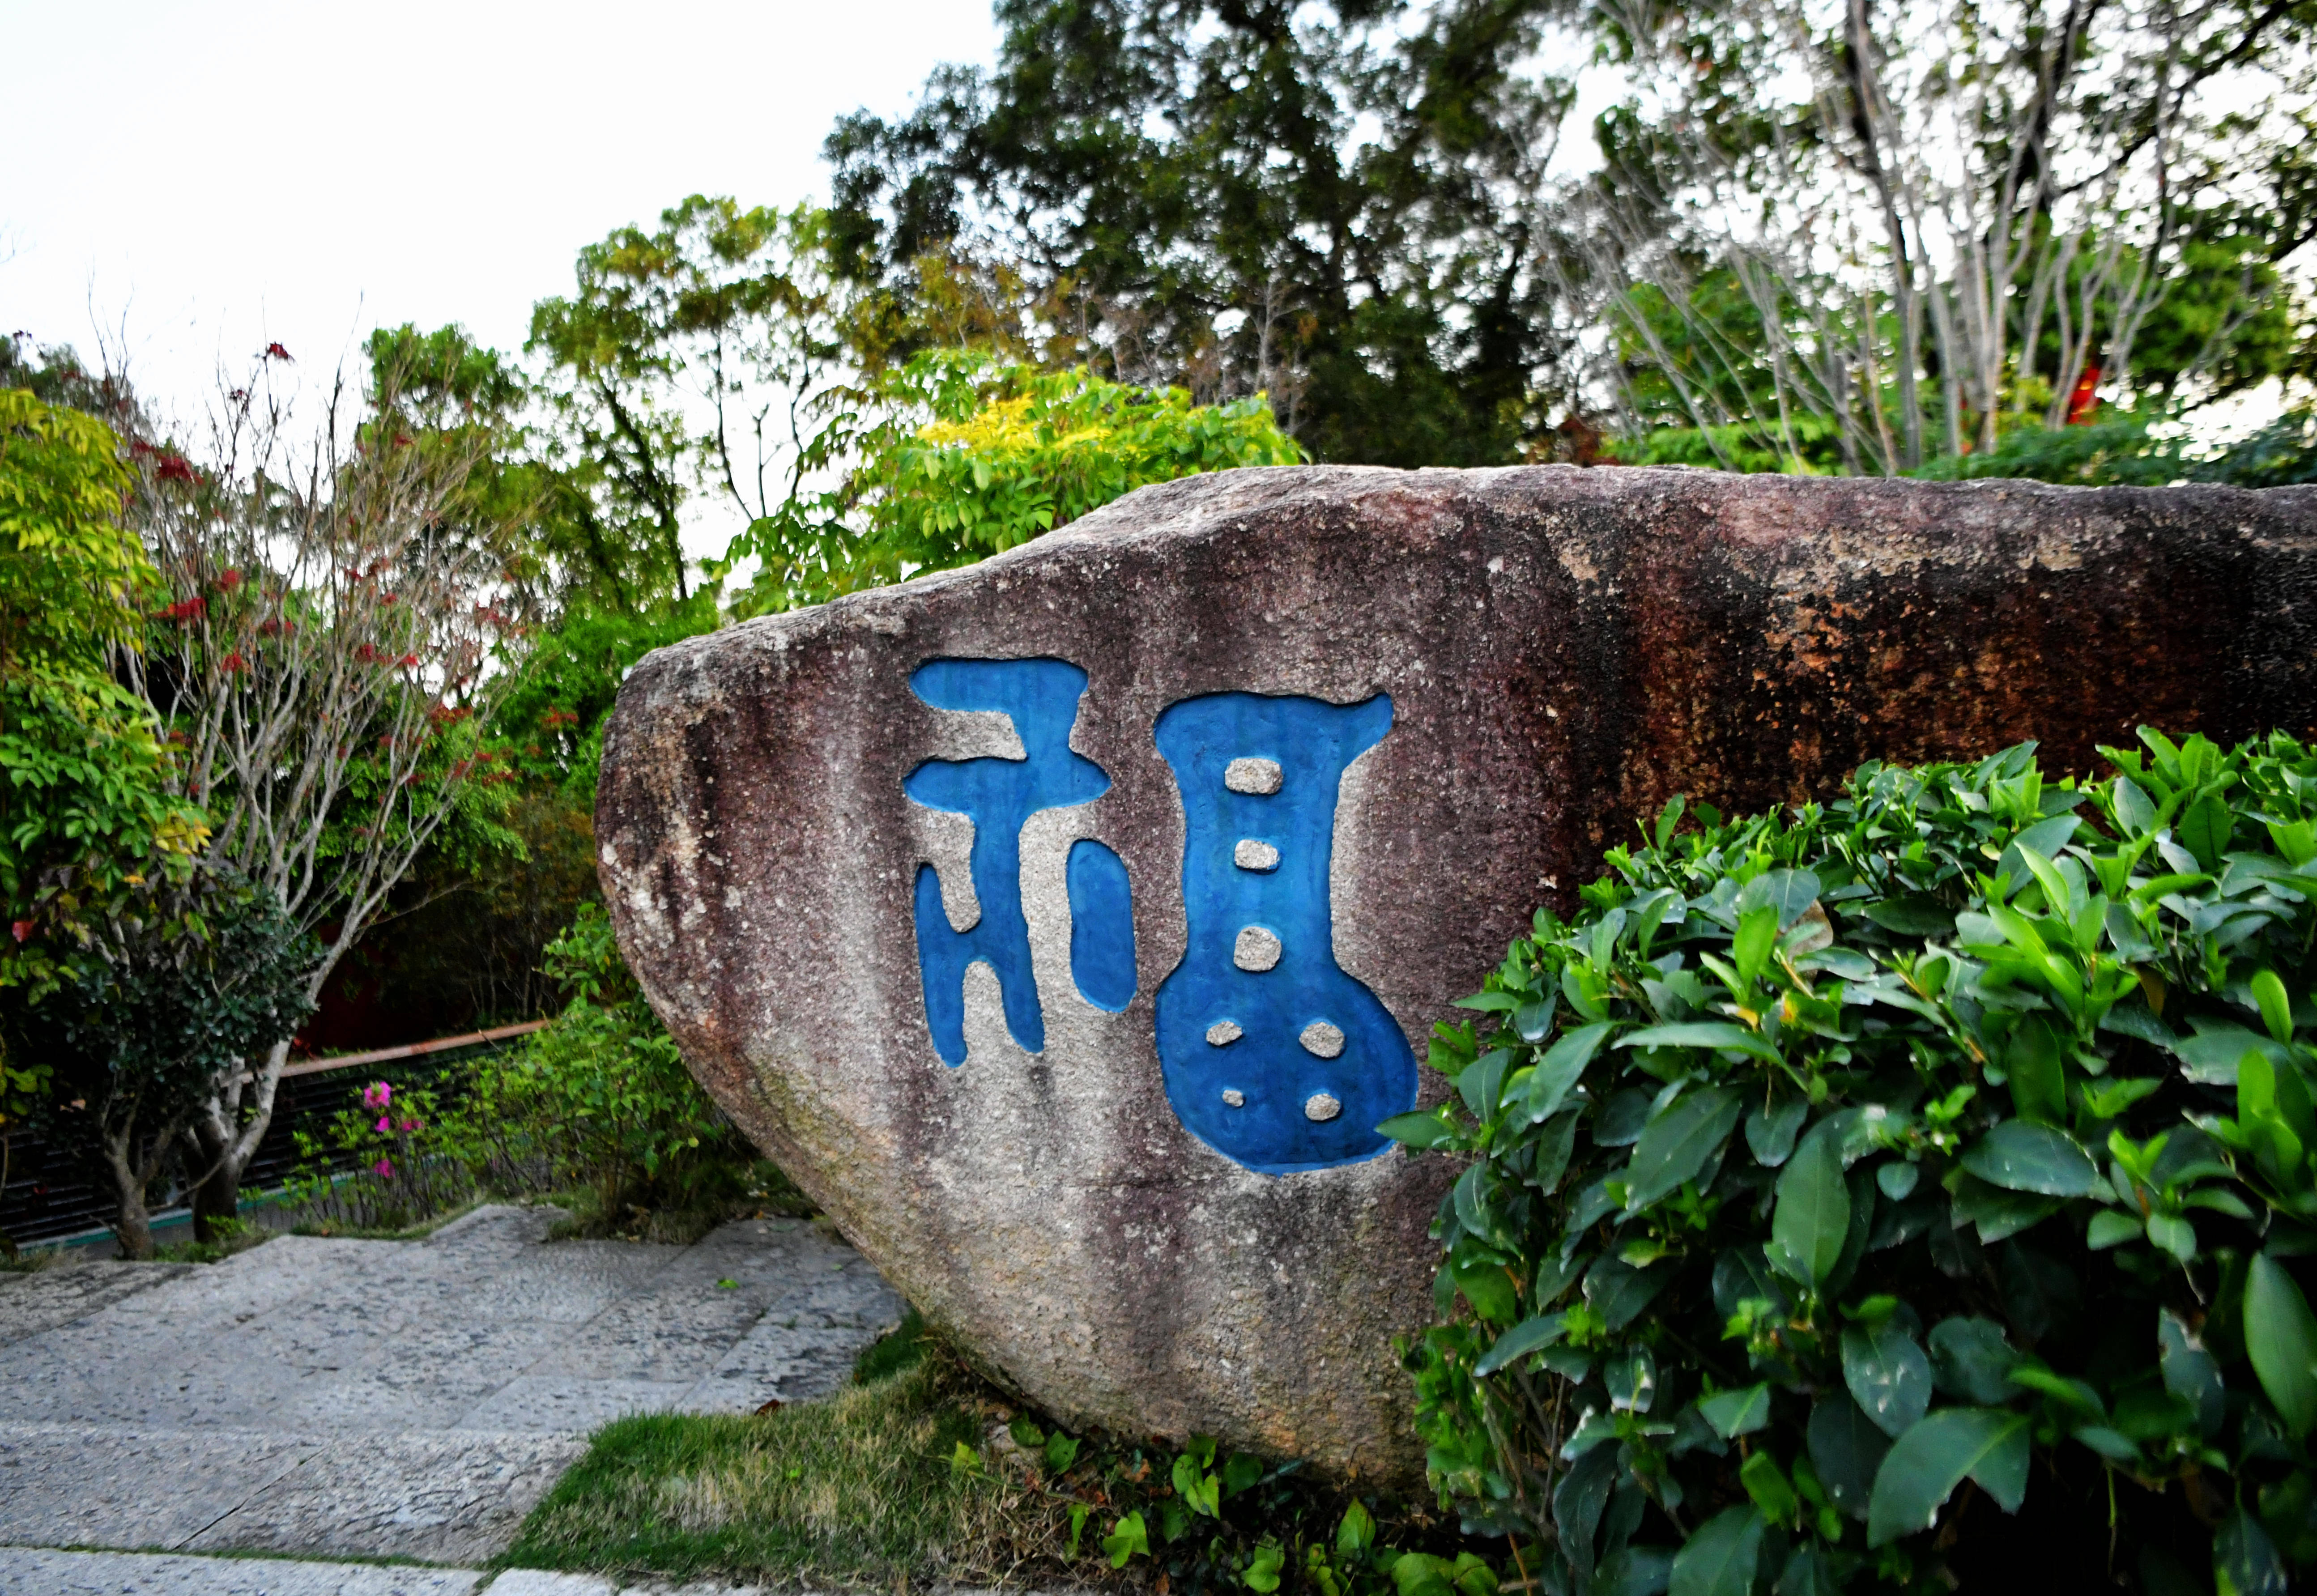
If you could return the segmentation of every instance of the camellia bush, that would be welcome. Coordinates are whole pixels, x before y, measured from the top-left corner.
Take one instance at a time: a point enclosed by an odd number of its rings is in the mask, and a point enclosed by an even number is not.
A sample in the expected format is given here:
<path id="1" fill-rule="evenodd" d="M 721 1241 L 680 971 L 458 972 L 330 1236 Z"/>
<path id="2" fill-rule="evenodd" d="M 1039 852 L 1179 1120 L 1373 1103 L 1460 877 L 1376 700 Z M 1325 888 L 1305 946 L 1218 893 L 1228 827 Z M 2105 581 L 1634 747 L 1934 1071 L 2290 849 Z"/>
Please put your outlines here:
<path id="1" fill-rule="evenodd" d="M 1509 1534 L 1524 1574 L 1544 1591 L 1714 1596 L 1879 1590 L 2010 1589 L 2040 1568 L 2135 1590 L 2281 1593 L 2317 1565 L 2317 1324 L 2307 1302 L 2317 1255 L 2316 753 L 2281 733 L 2232 749 L 2143 731 L 2146 752 L 2109 749 L 2107 780 L 2048 782 L 2026 744 L 1972 765 L 1863 766 L 1837 802 L 1732 821 L 1676 800 L 1639 849 L 1615 849 L 1570 922 L 1543 912 L 1430 1053 L 1455 1090 L 1442 1106 L 1387 1122 L 1398 1140 L 1467 1161 L 1437 1218 L 1442 1322 L 1406 1349 L 1434 1483 L 1471 1528 Z"/>

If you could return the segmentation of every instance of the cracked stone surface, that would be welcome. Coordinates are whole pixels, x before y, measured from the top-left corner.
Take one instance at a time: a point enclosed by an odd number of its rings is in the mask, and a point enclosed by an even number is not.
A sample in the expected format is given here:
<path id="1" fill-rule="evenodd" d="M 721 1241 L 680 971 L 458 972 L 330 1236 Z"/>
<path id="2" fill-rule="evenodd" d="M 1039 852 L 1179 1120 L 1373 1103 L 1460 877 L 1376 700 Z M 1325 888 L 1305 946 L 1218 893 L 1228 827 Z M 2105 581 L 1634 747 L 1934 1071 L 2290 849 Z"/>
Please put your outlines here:
<path id="1" fill-rule="evenodd" d="M 0 1386 L 0 1543 L 407 1556 L 449 1562 L 493 1556 L 599 1423 L 635 1411 L 737 1412 L 824 1395 L 844 1381 L 857 1353 L 900 1318 L 901 1300 L 854 1250 L 811 1223 L 778 1217 L 727 1224 L 693 1247 L 543 1240 L 554 1211 L 491 1206 L 416 1243 L 285 1236 L 210 1268 L 86 1262 L 0 1279 L 0 1335 L 13 1377 Z"/>

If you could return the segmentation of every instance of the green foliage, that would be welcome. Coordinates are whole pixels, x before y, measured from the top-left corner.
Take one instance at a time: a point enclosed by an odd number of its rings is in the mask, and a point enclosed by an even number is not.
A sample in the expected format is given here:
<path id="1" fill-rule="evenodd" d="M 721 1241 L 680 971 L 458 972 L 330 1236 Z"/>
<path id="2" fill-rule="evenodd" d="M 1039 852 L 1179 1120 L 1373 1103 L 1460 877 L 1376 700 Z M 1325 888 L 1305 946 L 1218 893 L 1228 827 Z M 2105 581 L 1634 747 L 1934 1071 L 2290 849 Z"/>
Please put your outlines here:
<path id="1" fill-rule="evenodd" d="M 0 905 L 10 931 L 0 941 L 0 987 L 17 988 L 13 1003 L 35 1003 L 71 973 L 103 921 L 147 883 L 183 884 L 207 833 L 201 809 L 168 790 L 173 762 L 147 706 L 116 684 L 106 668 L 106 650 L 131 646 L 144 625 L 140 606 L 155 590 L 156 575 L 120 515 L 130 477 L 112 431 L 98 420 L 12 388 L 0 390 Z M 0 1139 L 36 1108 L 47 1088 L 51 1061 L 39 1055 L 0 1054 Z"/>
<path id="2" fill-rule="evenodd" d="M 1419 9 L 1350 0 L 1320 6 L 1006 0 L 995 69 L 943 67 L 907 120 L 846 117 L 827 142 L 835 176 L 830 232 L 844 269 L 912 302 L 922 260 L 991 232 L 1033 267 L 1035 290 L 1057 301 L 1044 317 L 1075 343 L 1054 363 L 1091 361 L 1122 381 L 1190 388 L 1201 399 L 1267 391 L 1316 459 L 1417 467 L 1508 464 L 1542 428 L 1533 394 L 1566 350 L 1554 288 L 1535 247 L 1552 227 L 1545 174 L 1566 87 L 1535 71 L 1547 21 L 1536 6 L 1458 3 Z"/>
<path id="3" fill-rule="evenodd" d="M 509 752 L 514 769 L 531 789 L 550 790 L 592 812 L 604 728 L 623 678 L 643 655 L 713 629 L 720 623 L 713 594 L 703 592 L 687 602 L 643 613 L 577 606 L 568 609 L 556 625 L 538 637 L 522 670 L 494 708 L 490 729 Z"/>
<path id="4" fill-rule="evenodd" d="M 441 1119 L 445 1145 L 472 1169 L 499 1166 L 528 1170 L 541 1190 L 586 1185 L 596 1192 L 599 1216 L 611 1220 L 658 1183 L 678 1180 L 728 1133 L 728 1123 L 685 1070 L 675 1043 L 658 1023 L 621 959 L 602 905 L 584 904 L 570 928 L 547 949 L 547 971 L 570 998 L 553 1023 L 518 1048 L 480 1065 L 455 1111 Z"/>
<path id="5" fill-rule="evenodd" d="M 145 1189 L 157 1178 L 218 1077 L 289 1037 L 312 1011 L 305 979 L 316 952 L 312 941 L 266 892 L 203 873 L 184 888 L 154 886 L 108 917 L 91 948 L 41 1002 L 16 1008 L 8 1016 L 10 1051 L 46 1061 L 54 1071 L 53 1098 L 41 1115 L 48 1134 L 75 1149 L 99 1187 L 111 1189 L 120 1202 L 119 1232 L 124 1251 L 135 1257 L 149 1251 L 144 1208 Z"/>
<path id="6" fill-rule="evenodd" d="M 1264 397 L 1201 406 L 1179 388 L 1156 391 L 1122 386 L 1081 370 L 1049 373 L 974 351 L 945 350 L 925 352 L 863 386 L 859 409 L 841 414 L 814 442 L 815 462 L 861 461 L 839 487 L 816 497 L 793 497 L 733 543 L 726 565 L 753 554 L 765 568 L 739 608 L 779 609 L 927 570 L 952 568 L 1018 545 L 1146 485 L 1234 467 L 1300 463 L 1303 452 L 1279 428 Z"/>
<path id="7" fill-rule="evenodd" d="M 1572 921 L 1542 913 L 1468 1007 L 1482 1018 L 1440 1030 L 1430 1059 L 1455 1085 L 1450 1101 L 1384 1127 L 1404 1143 L 1469 1158 L 1439 1212 L 1441 1324 L 1407 1351 L 1435 1485 L 1475 1523 L 1534 1540 L 1551 1590 L 1627 1589 L 1644 1569 L 1678 1592 L 1927 1588 L 1943 1562 L 1972 1589 L 2032 1539 L 2048 1555 L 2214 1562 L 2225 1588 L 2278 1590 L 2317 1560 L 2317 1325 L 2306 1300 L 2317 1243 L 2316 754 L 2282 733 L 2229 750 L 2146 731 L 2104 781 L 2047 783 L 2026 745 L 1972 765 L 1864 766 L 1833 803 L 1732 821 L 1674 802 L 1637 849 L 1615 848 Z"/>

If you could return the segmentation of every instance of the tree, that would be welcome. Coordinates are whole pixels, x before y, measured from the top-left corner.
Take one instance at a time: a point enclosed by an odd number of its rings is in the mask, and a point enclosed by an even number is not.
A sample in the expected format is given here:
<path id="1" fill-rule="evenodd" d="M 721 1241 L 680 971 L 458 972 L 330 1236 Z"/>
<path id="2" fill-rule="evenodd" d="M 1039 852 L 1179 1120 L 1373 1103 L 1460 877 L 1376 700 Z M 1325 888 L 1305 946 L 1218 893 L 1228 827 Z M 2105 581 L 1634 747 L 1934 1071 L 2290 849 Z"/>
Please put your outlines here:
<path id="1" fill-rule="evenodd" d="M 89 963 L 94 929 L 143 886 L 183 881 L 207 833 L 200 807 L 169 788 L 174 757 L 158 739 L 150 710 L 104 672 L 105 649 L 134 646 L 155 575 L 121 519 L 121 495 L 130 479 L 115 434 L 100 420 L 38 399 L 29 388 L 0 388 L 0 899 L 10 932 L 0 940 L 0 991 L 13 1012 L 35 1005 Z M 9 1139 L 48 1094 L 51 1063 L 39 1052 L 0 1051 L 0 1183 L 4 1183 Z"/>
<path id="2" fill-rule="evenodd" d="M 764 562 L 752 586 L 734 601 L 742 612 L 783 609 L 917 574 L 962 566 L 1016 546 L 1146 485 L 1215 469 L 1301 463 L 1304 452 L 1278 426 L 1265 394 L 1213 406 L 1197 406 L 1183 388 L 1154 391 L 1119 385 L 1083 370 L 1048 373 L 972 350 L 932 350 L 863 384 L 807 449 L 814 467 L 848 467 L 836 486 L 815 496 L 792 495 L 774 515 L 755 522 L 727 553 L 727 565 L 748 554 Z"/>
<path id="3" fill-rule="evenodd" d="M 831 232 L 844 269 L 907 299 L 920 259 L 957 253 L 1020 262 L 1078 348 L 1123 383 L 1187 388 L 1199 403 L 1268 392 L 1285 428 L 1319 459 L 1409 465 L 1502 464 L 1543 436 L 1543 391 L 1558 379 L 1570 336 L 1538 253 L 1553 225 L 1546 173 L 1569 90 L 1532 70 L 1548 7 L 1521 0 L 1445 0 L 1427 7 L 1376 0 L 1304 5 L 1287 0 L 999 0 L 1003 40 L 993 73 L 946 66 L 932 76 L 915 115 L 891 122 L 865 112 L 841 120 L 826 147 L 836 172 Z"/>
<path id="4" fill-rule="evenodd" d="M 316 953 L 310 938 L 265 894 L 203 871 L 183 887 L 166 886 L 141 894 L 109 916 L 89 951 L 48 1000 L 21 1012 L 14 1026 L 20 1049 L 53 1061 L 56 1091 L 42 1120 L 111 1184 L 115 1208 L 114 1229 L 123 1256 L 142 1259 L 154 1253 L 148 1195 L 189 1126 L 210 1102 L 220 1075 L 239 1075 L 251 1058 L 285 1042 L 314 1005 L 307 975 Z M 208 1172 L 196 1164 L 188 1183 L 199 1184 Z"/>
<path id="5" fill-rule="evenodd" d="M 208 464 L 196 468 L 169 447 L 139 441 L 132 515 L 172 600 L 154 616 L 142 653 L 121 652 L 118 665 L 162 713 L 181 752 L 174 789 L 206 805 L 214 830 L 207 856 L 216 869 L 277 903 L 318 950 L 302 972 L 310 1003 L 425 850 L 452 825 L 473 828 L 486 845 L 520 846 L 496 821 L 508 799 L 502 787 L 481 780 L 496 759 L 476 727 L 476 709 L 488 707 L 487 661 L 518 664 L 523 638 L 505 611 L 509 529 L 478 525 L 464 491 L 488 441 L 404 431 L 402 372 L 381 371 L 363 405 L 337 382 L 313 437 L 300 445 L 273 375 L 288 358 L 277 344 L 216 418 Z M 201 1225 L 236 1212 L 240 1178 L 270 1122 L 290 1040 L 285 1034 L 244 1067 L 221 1072 L 190 1128 L 210 1174 L 196 1196 Z"/>
<path id="6" fill-rule="evenodd" d="M 2195 401 L 2255 383 L 2287 366 L 2293 329 L 2277 263 L 2312 235 L 2289 110 L 2309 78 L 2308 18 L 2297 7 L 2239 1 L 2188 10 L 2145 0 L 1993 6 L 1961 0 L 1920 6 L 1736 0 L 1670 9 L 1608 0 L 1576 11 L 1577 25 L 1626 72 L 1628 94 L 1597 124 L 1603 170 L 1571 199 L 1571 220 L 1552 258 L 1572 299 L 1595 303 L 1615 331 L 1608 375 L 1631 421 L 1686 431 L 1670 456 L 1740 468 L 1766 454 L 1789 468 L 1892 474 L 1995 446 L 2009 427 L 2083 420 L 2097 399 Z"/>
<path id="7" fill-rule="evenodd" d="M 547 395 L 556 418 L 548 453 L 571 488 L 558 506 L 570 531 L 562 542 L 592 607 L 640 615 L 664 601 L 686 602 L 693 591 L 681 542 L 682 510 L 702 488 L 728 501 L 744 522 L 762 518 L 800 491 L 806 420 L 814 399 L 854 353 L 845 322 L 851 300 L 828 267 L 821 213 L 806 207 L 783 212 L 694 194 L 663 213 L 658 231 L 626 227 L 579 252 L 575 295 L 541 300 L 534 308 L 529 348 L 550 362 Z"/>

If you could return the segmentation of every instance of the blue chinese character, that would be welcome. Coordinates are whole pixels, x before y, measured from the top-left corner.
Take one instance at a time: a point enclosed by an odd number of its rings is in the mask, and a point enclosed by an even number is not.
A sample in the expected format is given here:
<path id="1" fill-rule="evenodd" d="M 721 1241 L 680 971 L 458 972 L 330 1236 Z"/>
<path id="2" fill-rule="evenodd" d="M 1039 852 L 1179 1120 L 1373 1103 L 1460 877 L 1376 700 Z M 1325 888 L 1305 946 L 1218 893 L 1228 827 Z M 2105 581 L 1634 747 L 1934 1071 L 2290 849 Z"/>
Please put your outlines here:
<path id="1" fill-rule="evenodd" d="M 1180 701 L 1158 717 L 1155 737 L 1181 791 L 1186 823 L 1183 881 L 1188 948 L 1156 994 L 1158 1047 L 1168 1098 L 1183 1124 L 1209 1146 L 1256 1172 L 1280 1174 L 1364 1160 L 1391 1145 L 1373 1128 L 1416 1105 L 1414 1055 L 1398 1025 L 1375 994 L 1335 963 L 1328 896 L 1333 827 L 1342 771 L 1389 731 L 1393 707 L 1385 694 L 1344 708 L 1308 698 L 1224 693 Z"/>
<path id="2" fill-rule="evenodd" d="M 950 927 L 935 869 L 921 864 L 914 884 L 916 929 L 927 1023 L 939 1057 L 953 1067 L 965 1062 L 963 976 L 972 962 L 987 963 L 997 978 L 1009 1034 L 1027 1052 L 1043 1051 L 1043 1016 L 1034 980 L 1021 890 L 1020 833 L 1032 813 L 1087 803 L 1107 790 L 1111 780 L 1099 766 L 1070 751 L 1068 742 L 1087 681 L 1086 672 L 1063 661 L 938 659 L 913 673 L 910 686 L 925 703 L 942 709 L 996 711 L 1010 717 L 1027 757 L 924 762 L 905 779 L 908 797 L 929 808 L 966 815 L 974 824 L 969 870 L 981 914 L 975 924 L 962 932 Z M 1102 843 L 1080 841 L 1067 859 L 1066 878 L 1073 919 L 1072 965 L 1077 985 L 1089 1002 L 1114 1012 L 1125 1008 L 1135 990 L 1131 902 L 1123 864 Z"/>

